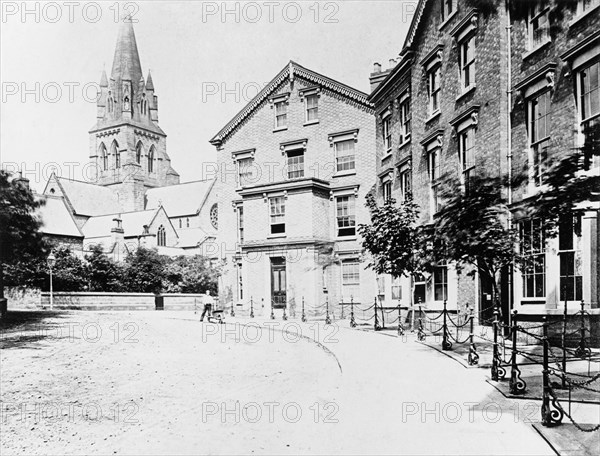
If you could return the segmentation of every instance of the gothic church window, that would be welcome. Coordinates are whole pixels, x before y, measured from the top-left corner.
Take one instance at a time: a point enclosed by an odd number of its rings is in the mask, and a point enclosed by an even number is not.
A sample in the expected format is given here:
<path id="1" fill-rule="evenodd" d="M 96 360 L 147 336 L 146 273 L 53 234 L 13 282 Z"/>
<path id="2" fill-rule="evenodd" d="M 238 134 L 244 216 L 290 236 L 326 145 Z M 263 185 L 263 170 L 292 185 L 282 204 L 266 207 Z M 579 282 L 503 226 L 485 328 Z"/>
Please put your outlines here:
<path id="1" fill-rule="evenodd" d="M 218 229 L 218 206 L 216 202 L 211 208 L 210 211 L 210 217 L 211 223 L 214 229 Z"/>
<path id="2" fill-rule="evenodd" d="M 115 168 L 120 168 L 121 164 L 119 147 L 117 142 L 113 141 L 111 149 L 112 149 L 111 152 L 114 156 L 115 164 Z"/>
<path id="3" fill-rule="evenodd" d="M 102 169 L 106 171 L 107 169 L 108 171 L 108 157 L 106 149 L 106 147 L 103 142 L 102 144 L 101 142 L 100 149 L 100 157 L 102 165 Z"/>
<path id="4" fill-rule="evenodd" d="M 166 246 L 166 231 L 163 225 L 160 225 L 157 232 L 157 245 L 160 246 Z"/>
<path id="5" fill-rule="evenodd" d="M 137 164 L 141 164 L 141 160 L 143 147 L 141 142 L 138 142 L 136 149 L 136 162 Z"/>
<path id="6" fill-rule="evenodd" d="M 148 172 L 151 173 L 154 171 L 154 160 L 155 150 L 154 146 L 152 146 L 149 151 L 147 159 L 148 161 Z"/>

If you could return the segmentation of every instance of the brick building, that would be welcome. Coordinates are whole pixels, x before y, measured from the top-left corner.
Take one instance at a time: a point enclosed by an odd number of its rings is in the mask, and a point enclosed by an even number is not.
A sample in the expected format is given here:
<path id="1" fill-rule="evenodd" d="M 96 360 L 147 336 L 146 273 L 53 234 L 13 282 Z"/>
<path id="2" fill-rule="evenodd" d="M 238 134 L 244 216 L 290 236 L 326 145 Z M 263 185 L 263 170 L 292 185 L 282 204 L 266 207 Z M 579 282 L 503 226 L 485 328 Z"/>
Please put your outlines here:
<path id="1" fill-rule="evenodd" d="M 561 313 L 566 299 L 569 310 L 577 311 L 582 299 L 594 309 L 600 307 L 600 233 L 598 223 L 600 203 L 597 199 L 578 205 L 572 214 L 561 220 L 557 238 L 542 240 L 540 233 L 540 221 L 530 219 L 519 210 L 523 201 L 535 195 L 545 184 L 545 172 L 549 163 L 565 154 L 575 154 L 584 143 L 586 128 L 600 123 L 600 0 L 582 0 L 568 3 L 553 1 L 533 4 L 528 8 L 515 6 L 511 12 L 511 42 L 510 82 L 513 90 L 511 120 L 512 173 L 525 172 L 526 180 L 522 185 L 511 189 L 516 224 L 521 232 L 521 247 L 527 256 L 527 269 L 514 274 L 514 304 L 521 314 Z M 600 162 L 597 156 L 587 173 L 600 174 Z"/>
<path id="2" fill-rule="evenodd" d="M 432 222 L 439 207 L 436 185 L 443 174 L 456 175 L 466 185 L 470 176 L 513 177 L 524 170 L 529 173 L 529 182 L 522 187 L 504 189 L 523 237 L 531 235 L 533 223 L 520 219 L 519 203 L 543 182 L 533 150 L 543 149 L 544 157 L 569 151 L 582 144 L 582 125 L 598 117 L 598 2 L 586 0 L 565 7 L 563 2 L 477 2 L 466 0 L 420 0 L 397 62 L 392 60 L 390 69 L 383 71 L 378 63 L 370 78 L 377 125 L 376 144 L 377 190 L 380 202 L 389 196 L 401 201 L 409 191 L 420 208 L 421 224 Z M 598 304 L 598 203 L 590 203 L 570 226 L 579 230 L 562 261 L 556 251 L 556 240 L 548 240 L 544 252 L 532 251 L 532 264 L 538 265 L 534 272 L 506 271 L 501 278 L 504 311 L 514 307 L 531 312 L 556 308 L 560 285 L 567 286 L 561 270 L 573 269 L 575 263 L 581 274 L 570 278 L 573 302 L 583 298 L 595 308 Z M 388 277 L 380 278 L 380 286 L 387 302 L 400 302 L 406 305 L 420 298 L 429 309 L 439 309 L 446 298 L 450 309 L 468 304 L 477 308 L 483 318 L 491 318 L 491 285 L 481 278 L 458 274 L 452 264 L 439 264 L 431 276 L 395 279 Z M 536 131 L 541 117 L 548 115 L 544 137 L 532 139 L 532 115 L 537 116 Z"/>
<path id="3" fill-rule="evenodd" d="M 288 312 L 299 314 L 302 299 L 306 301 L 307 309 L 324 308 L 326 300 L 339 313 L 339 302 L 371 302 L 375 293 L 374 273 L 366 268 L 357 231 L 357 224 L 369 222 L 368 211 L 364 205 L 365 196 L 372 188 L 375 165 L 372 159 L 374 136 L 373 111 L 366 94 L 290 61 L 254 99 L 216 134 L 211 143 L 216 146 L 220 173 L 215 184 L 220 206 L 218 244 L 226 264 L 219 292 L 224 303 L 234 303 L 247 312 L 250 299 L 254 299 L 256 312 L 269 312 L 271 301 L 275 309 L 287 308 Z"/>
<path id="4" fill-rule="evenodd" d="M 215 180 L 208 180 L 180 183 L 179 175 L 173 168 L 166 150 L 166 135 L 158 123 L 158 102 L 151 74 L 144 81 L 133 25 L 129 20 L 125 19 L 119 29 L 110 79 L 103 70 L 101 77 L 96 122 L 89 132 L 89 183 L 53 175 L 49 178 L 44 191 L 53 210 L 45 209 L 40 213 L 45 226 L 62 227 L 69 226 L 74 220 L 84 253 L 93 245 L 100 245 L 116 260 L 121 260 L 138 246 L 157 247 L 160 253 L 171 255 L 196 254 L 202 252 L 202 244 L 214 240 L 217 227 L 218 210 L 213 186 Z M 62 199 L 62 204 L 68 211 L 58 210 L 57 198 Z"/>

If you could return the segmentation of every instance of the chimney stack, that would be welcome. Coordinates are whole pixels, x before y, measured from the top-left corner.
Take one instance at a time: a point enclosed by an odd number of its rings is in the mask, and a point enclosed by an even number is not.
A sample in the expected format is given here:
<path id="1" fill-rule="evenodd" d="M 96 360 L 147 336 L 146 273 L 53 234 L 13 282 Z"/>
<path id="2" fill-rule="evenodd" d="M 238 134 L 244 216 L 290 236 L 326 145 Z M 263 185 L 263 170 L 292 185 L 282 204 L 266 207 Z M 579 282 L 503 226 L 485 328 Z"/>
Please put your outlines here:
<path id="1" fill-rule="evenodd" d="M 374 70 L 369 77 L 370 83 L 371 92 L 373 92 L 376 88 L 388 75 L 391 71 L 391 68 L 382 72 L 381 68 L 381 64 L 375 61 L 373 68 Z M 390 60 L 390 66 L 392 61 Z"/>

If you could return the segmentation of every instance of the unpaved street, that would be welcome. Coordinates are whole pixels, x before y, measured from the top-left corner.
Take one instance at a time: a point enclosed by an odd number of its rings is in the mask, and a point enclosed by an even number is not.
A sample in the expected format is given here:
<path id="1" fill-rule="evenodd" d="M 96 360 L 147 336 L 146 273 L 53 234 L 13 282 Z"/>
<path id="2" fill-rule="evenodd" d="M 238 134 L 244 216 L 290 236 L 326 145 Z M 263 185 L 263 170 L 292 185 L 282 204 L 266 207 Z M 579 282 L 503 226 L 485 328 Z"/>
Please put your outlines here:
<path id="1" fill-rule="evenodd" d="M 198 317 L 186 312 L 126 312 L 104 313 L 84 312 L 60 315 L 23 328 L 10 328 L 3 332 L 1 356 L 2 454 L 91 454 L 323 454 L 328 453 L 453 454 L 553 454 L 528 421 L 539 419 L 538 405 L 524 402 L 514 406 L 483 381 L 481 372 L 468 371 L 446 357 L 413 341 L 413 335 L 404 340 L 350 329 L 291 322 L 234 322 L 221 326 L 197 322 Z"/>

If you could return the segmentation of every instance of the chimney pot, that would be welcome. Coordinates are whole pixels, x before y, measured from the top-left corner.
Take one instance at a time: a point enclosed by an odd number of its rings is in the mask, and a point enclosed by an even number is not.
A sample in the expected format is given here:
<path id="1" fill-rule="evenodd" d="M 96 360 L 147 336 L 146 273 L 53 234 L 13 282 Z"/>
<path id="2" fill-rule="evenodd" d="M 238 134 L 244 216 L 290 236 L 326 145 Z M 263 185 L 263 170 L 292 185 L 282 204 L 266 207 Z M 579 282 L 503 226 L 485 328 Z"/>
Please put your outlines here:
<path id="1" fill-rule="evenodd" d="M 392 69 L 394 68 L 396 64 L 396 60 L 394 59 L 390 59 L 389 62 L 389 68 Z"/>
<path id="2" fill-rule="evenodd" d="M 375 62 L 374 65 L 374 71 L 372 72 L 377 73 L 381 72 L 381 64 L 377 62 Z"/>

